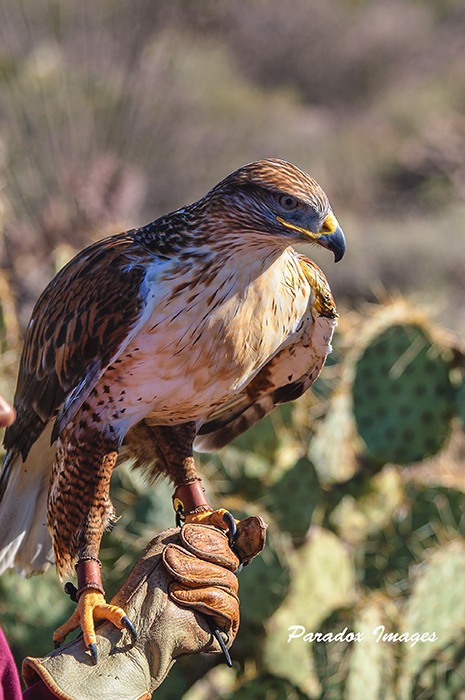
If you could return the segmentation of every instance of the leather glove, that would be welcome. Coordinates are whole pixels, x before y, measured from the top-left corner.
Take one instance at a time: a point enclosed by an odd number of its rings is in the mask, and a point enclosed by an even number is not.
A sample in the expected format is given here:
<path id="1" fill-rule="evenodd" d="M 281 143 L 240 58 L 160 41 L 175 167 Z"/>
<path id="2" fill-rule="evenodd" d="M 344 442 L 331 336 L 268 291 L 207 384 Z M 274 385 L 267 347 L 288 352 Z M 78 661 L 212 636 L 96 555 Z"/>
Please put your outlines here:
<path id="1" fill-rule="evenodd" d="M 238 584 L 235 574 L 241 563 L 247 563 L 264 548 L 266 525 L 260 516 L 253 516 L 238 523 L 233 552 L 226 532 L 209 525 L 190 523 L 165 531 L 152 541 L 111 603 L 125 609 L 137 632 L 137 641 L 133 643 L 128 632 L 117 628 L 110 622 L 103 622 L 97 629 L 98 664 L 94 666 L 81 636 L 41 659 L 27 657 L 23 663 L 23 676 L 27 689 L 40 680 L 61 700 L 147 700 L 162 682 L 177 658 L 188 654 L 221 652 L 220 645 L 212 631 L 212 618 L 217 625 L 226 648 L 230 647 L 237 633 L 239 622 Z"/>

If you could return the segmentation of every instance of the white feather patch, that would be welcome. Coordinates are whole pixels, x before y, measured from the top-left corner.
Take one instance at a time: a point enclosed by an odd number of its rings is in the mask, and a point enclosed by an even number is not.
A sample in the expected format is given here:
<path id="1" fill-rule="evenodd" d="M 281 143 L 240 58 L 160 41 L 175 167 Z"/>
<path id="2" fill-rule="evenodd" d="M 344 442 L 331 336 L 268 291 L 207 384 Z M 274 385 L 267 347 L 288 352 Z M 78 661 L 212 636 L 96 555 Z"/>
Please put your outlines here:
<path id="1" fill-rule="evenodd" d="M 44 571 L 53 563 L 52 541 L 47 529 L 46 518 L 48 489 L 55 448 L 49 446 L 51 426 L 44 432 L 33 446 L 24 465 L 20 456 L 16 458 L 0 509 L 0 574 L 10 568 L 14 568 L 21 574 L 25 576 Z"/>

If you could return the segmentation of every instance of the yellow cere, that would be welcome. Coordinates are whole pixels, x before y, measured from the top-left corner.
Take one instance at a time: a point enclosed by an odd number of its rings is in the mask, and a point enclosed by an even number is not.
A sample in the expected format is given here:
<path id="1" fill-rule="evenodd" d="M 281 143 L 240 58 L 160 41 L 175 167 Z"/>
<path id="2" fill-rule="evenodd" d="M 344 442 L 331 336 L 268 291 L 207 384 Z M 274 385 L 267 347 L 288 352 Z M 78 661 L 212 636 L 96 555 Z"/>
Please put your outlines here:
<path id="1" fill-rule="evenodd" d="M 334 232 L 337 228 L 339 224 L 336 218 L 331 211 L 326 218 L 323 224 L 322 228 L 320 232 L 322 234 L 330 234 Z"/>

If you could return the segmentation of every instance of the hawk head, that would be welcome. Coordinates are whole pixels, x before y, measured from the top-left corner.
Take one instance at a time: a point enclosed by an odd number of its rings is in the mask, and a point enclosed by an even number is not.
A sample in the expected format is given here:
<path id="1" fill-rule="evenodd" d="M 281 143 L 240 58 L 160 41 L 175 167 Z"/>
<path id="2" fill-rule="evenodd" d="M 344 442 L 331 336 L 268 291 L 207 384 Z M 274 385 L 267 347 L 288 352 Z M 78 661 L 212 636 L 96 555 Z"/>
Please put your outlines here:
<path id="1" fill-rule="evenodd" d="M 255 239 L 259 238 L 262 243 L 271 239 L 279 245 L 287 246 L 293 244 L 314 243 L 332 251 L 336 263 L 343 257 L 345 250 L 345 238 L 326 195 L 317 182 L 291 163 L 276 159 L 268 159 L 251 163 L 240 168 L 215 186 L 198 204 L 207 209 L 211 222 L 212 208 L 217 222 L 216 234 L 222 230 Z"/>

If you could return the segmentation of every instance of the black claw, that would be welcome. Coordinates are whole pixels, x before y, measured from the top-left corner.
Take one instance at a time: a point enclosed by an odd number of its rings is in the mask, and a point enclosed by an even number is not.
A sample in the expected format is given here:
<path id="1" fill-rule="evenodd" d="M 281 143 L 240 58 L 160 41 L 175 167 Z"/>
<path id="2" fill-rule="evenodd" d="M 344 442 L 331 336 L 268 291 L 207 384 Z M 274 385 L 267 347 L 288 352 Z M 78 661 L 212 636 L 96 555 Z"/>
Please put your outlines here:
<path id="1" fill-rule="evenodd" d="M 126 615 L 125 615 L 121 618 L 121 622 L 129 633 L 131 637 L 133 643 L 136 643 L 138 636 L 136 631 L 132 623 Z"/>
<path id="2" fill-rule="evenodd" d="M 237 531 L 236 522 L 233 516 L 230 512 L 226 511 L 223 515 L 223 521 L 227 524 L 228 528 L 229 543 L 231 548 L 233 548 L 235 542 L 235 538 Z"/>
<path id="3" fill-rule="evenodd" d="M 71 582 L 67 582 L 64 587 L 64 590 L 66 594 L 70 596 L 70 598 L 72 601 L 77 603 L 77 589 Z"/>
<path id="4" fill-rule="evenodd" d="M 61 642 L 57 640 L 53 640 L 54 650 L 59 649 L 61 646 Z"/>
<path id="5" fill-rule="evenodd" d="M 98 653 L 96 643 L 90 643 L 88 646 L 89 651 L 94 665 L 97 665 L 98 661 Z"/>
<path id="6" fill-rule="evenodd" d="M 218 627 L 215 621 L 211 617 L 207 617 L 207 621 L 211 631 L 217 640 L 225 657 L 225 658 L 227 664 L 230 669 L 233 665 L 228 649 L 227 649 Z"/>
<path id="7" fill-rule="evenodd" d="M 177 528 L 178 527 L 182 527 L 184 520 L 185 520 L 184 515 L 183 509 L 181 505 L 179 505 L 176 511 L 175 518 Z"/>

